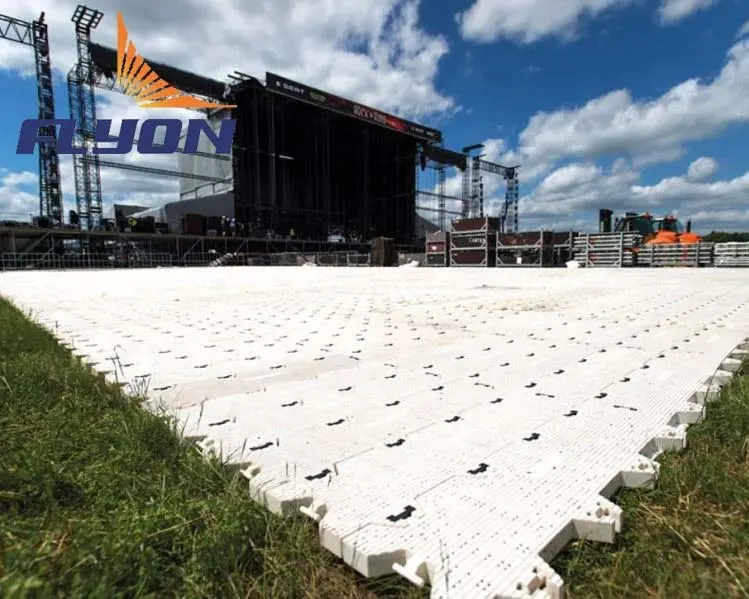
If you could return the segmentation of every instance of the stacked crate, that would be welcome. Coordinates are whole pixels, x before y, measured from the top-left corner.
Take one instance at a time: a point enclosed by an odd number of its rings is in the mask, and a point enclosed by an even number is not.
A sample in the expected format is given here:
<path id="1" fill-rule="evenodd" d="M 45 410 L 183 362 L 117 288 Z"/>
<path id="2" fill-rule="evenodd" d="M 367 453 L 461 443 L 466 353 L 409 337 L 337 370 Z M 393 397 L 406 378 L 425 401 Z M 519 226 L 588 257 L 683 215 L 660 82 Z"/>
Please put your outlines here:
<path id="1" fill-rule="evenodd" d="M 398 255 L 393 238 L 380 237 L 372 239 L 370 258 L 369 262 L 370 266 L 391 267 L 398 265 Z"/>
<path id="2" fill-rule="evenodd" d="M 449 242 L 450 232 L 437 231 L 439 232 L 427 233 L 425 250 L 426 260 L 426 266 L 441 267 L 446 267 L 450 265 L 449 254 Z"/>
<path id="3" fill-rule="evenodd" d="M 497 233 L 496 252 L 496 263 L 497 267 L 521 266 L 552 266 L 553 254 L 553 242 L 554 234 L 549 231 L 534 231 L 532 232 L 504 233 Z"/>
<path id="4" fill-rule="evenodd" d="M 475 218 L 461 219 L 454 221 L 452 230 L 449 237 L 449 246 L 450 250 L 449 261 L 450 266 L 469 266 L 492 267 L 496 265 L 496 247 L 497 233 L 499 226 L 499 219 L 494 217 Z"/>
<path id="5" fill-rule="evenodd" d="M 552 264 L 556 266 L 564 266 L 573 256 L 573 252 L 574 242 L 579 233 L 570 231 L 568 232 L 552 232 Z"/>
<path id="6" fill-rule="evenodd" d="M 704 242 L 691 244 L 648 244 L 643 246 L 638 250 L 637 259 L 637 264 L 641 266 L 664 267 L 699 267 L 710 266 L 713 262 L 713 244 Z"/>
<path id="7" fill-rule="evenodd" d="M 201 236 L 206 234 L 206 219 L 204 216 L 195 214 L 186 214 L 181 219 L 181 233 L 184 235 L 197 235 Z"/>
<path id="8" fill-rule="evenodd" d="M 722 267 L 749 267 L 749 242 L 724 242 L 714 244 L 714 265 Z"/>
<path id="9" fill-rule="evenodd" d="M 598 233 L 596 234 L 581 234 L 574 239 L 573 248 L 573 258 L 583 267 L 614 267 L 633 266 L 637 264 L 637 250 L 642 241 L 642 236 L 635 233 Z"/>

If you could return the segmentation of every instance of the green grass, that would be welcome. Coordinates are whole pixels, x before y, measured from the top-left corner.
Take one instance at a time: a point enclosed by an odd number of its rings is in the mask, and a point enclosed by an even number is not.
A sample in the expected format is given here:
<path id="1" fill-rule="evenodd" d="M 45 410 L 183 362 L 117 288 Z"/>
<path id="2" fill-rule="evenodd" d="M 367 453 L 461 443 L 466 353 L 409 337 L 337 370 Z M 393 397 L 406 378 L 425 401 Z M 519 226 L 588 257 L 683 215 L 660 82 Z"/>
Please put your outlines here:
<path id="1" fill-rule="evenodd" d="M 309 598 L 421 597 L 424 593 L 399 580 L 365 581 L 319 546 L 315 527 L 308 519 L 277 519 L 249 500 L 247 480 L 218 463 L 205 461 L 192 446 L 179 440 L 169 423 L 140 409 L 137 401 L 123 397 L 115 387 L 102 383 L 45 332 L 0 299 L 0 598 L 70 597 L 112 599 L 117 597 L 254 598 Z"/>
<path id="2" fill-rule="evenodd" d="M 365 581 L 319 547 L 314 525 L 306 519 L 279 519 L 249 501 L 246 480 L 218 463 L 204 460 L 190 444 L 180 441 L 169 423 L 151 414 L 93 375 L 43 330 L 0 299 L 0 598 L 72 597 L 109 599 L 118 597 L 253 598 L 420 598 L 427 594 L 396 579 Z M 624 507 L 625 529 L 613 546 L 577 542 L 552 563 L 567 582 L 570 597 L 642 598 L 647 597 L 743 597 L 749 589 L 749 369 L 708 407 L 708 421 L 690 429 L 688 450 L 665 456 L 658 486 L 654 491 L 624 491 L 614 500 Z"/>
<path id="3" fill-rule="evenodd" d="M 624 509 L 624 530 L 613 545 L 576 542 L 551 564 L 567 582 L 569 599 L 592 598 L 641 599 L 650 597 L 711 599 L 749 596 L 749 367 L 745 367 L 715 402 L 708 403 L 705 421 L 689 429 L 687 449 L 680 453 L 670 453 L 661 457 L 661 471 L 656 488 L 650 491 L 624 490 L 613 500 Z"/>

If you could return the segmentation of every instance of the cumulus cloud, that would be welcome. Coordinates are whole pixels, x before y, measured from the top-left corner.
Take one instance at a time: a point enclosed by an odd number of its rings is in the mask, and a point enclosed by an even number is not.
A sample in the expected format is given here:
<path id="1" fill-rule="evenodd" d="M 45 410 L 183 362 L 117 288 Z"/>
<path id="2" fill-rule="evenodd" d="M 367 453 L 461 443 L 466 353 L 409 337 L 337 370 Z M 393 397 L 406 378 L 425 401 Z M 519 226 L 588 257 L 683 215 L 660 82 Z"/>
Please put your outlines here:
<path id="1" fill-rule="evenodd" d="M 562 166 L 548 174 L 535 189 L 521 199 L 521 213 L 524 219 L 541 220 L 555 219 L 580 213 L 593 212 L 600 208 L 622 209 L 626 206 L 632 187 L 639 181 L 639 173 L 629 168 L 605 170 L 596 164 L 585 162 L 579 162 Z"/>
<path id="2" fill-rule="evenodd" d="M 534 190 L 521 199 L 521 212 L 525 226 L 551 226 L 555 223 L 575 222 L 584 230 L 595 230 L 597 210 L 608 207 L 618 213 L 630 210 L 664 214 L 673 213 L 684 219 L 691 218 L 698 229 L 708 231 L 714 228 L 731 229 L 746 229 L 749 200 L 749 173 L 731 179 L 708 182 L 692 177 L 694 164 L 702 165 L 696 169 L 712 166 L 710 158 L 696 160 L 683 176 L 665 178 L 651 185 L 641 184 L 641 172 L 620 164 L 607 170 L 592 163 L 575 163 L 563 166 L 550 173 Z M 732 220 L 725 216 L 732 213 L 736 218 Z"/>
<path id="3" fill-rule="evenodd" d="M 578 166 L 570 170 L 563 170 L 555 177 L 579 176 L 590 171 L 595 160 L 608 157 L 619 159 L 615 174 L 621 174 L 623 163 L 639 169 L 650 165 L 672 162 L 683 155 L 688 144 L 717 134 L 730 125 L 749 122 L 749 96 L 745 91 L 749 86 L 749 39 L 735 44 L 727 54 L 726 64 L 713 80 L 690 79 L 670 89 L 654 100 L 639 101 L 627 90 L 617 90 L 593 99 L 583 105 L 534 115 L 520 134 L 518 147 L 512 150 L 504 139 L 490 139 L 485 142 L 485 159 L 507 165 L 521 164 L 521 183 L 524 189 L 535 186 L 539 179 L 561 162 L 572 160 L 588 165 L 584 171 Z M 496 177 L 487 176 L 485 180 L 485 193 L 488 198 L 503 193 L 503 182 Z M 455 175 L 448 182 L 449 189 L 460 189 L 460 175 Z M 694 168 L 709 170 L 711 163 L 703 161 Z M 591 191 L 584 187 L 579 197 L 586 197 Z M 492 200 L 493 206 L 500 200 Z"/>
<path id="4" fill-rule="evenodd" d="M 704 180 L 710 177 L 716 173 L 718 169 L 718 163 L 713 158 L 707 157 L 700 157 L 691 163 L 688 169 L 687 178 L 689 181 L 696 182 Z"/>
<path id="5" fill-rule="evenodd" d="M 234 0 L 218 0 L 208 3 L 187 0 L 179 3 L 178 10 L 173 4 L 136 0 L 124 4 L 111 0 L 93 3 L 105 16 L 92 36 L 95 42 L 116 48 L 116 12 L 121 9 L 135 45 L 144 56 L 223 81 L 234 69 L 263 78 L 266 69 L 408 117 L 426 117 L 455 109 L 455 101 L 436 89 L 434 82 L 441 58 L 449 51 L 444 36 L 428 34 L 419 24 L 419 0 L 261 0 L 245 3 Z M 31 21 L 44 11 L 49 25 L 53 67 L 66 74 L 76 57 L 74 27 L 70 20 L 78 0 L 65 0 L 51 4 L 43 0 L 30 0 L 21 8 L 16 1 L 0 0 L 0 12 Z M 33 73 L 33 56 L 29 49 L 5 42 L 0 47 L 0 68 Z"/>
<path id="6" fill-rule="evenodd" d="M 487 160 L 507 165 L 521 164 L 521 185 L 524 190 L 538 186 L 530 204 L 524 204 L 521 214 L 553 216 L 580 209 L 591 209 L 596 201 L 625 202 L 632 198 L 629 190 L 639 176 L 639 170 L 650 165 L 671 162 L 681 157 L 689 143 L 715 135 L 730 125 L 749 122 L 749 97 L 745 91 L 749 86 L 749 39 L 737 43 L 728 51 L 726 63 L 718 75 L 710 81 L 690 79 L 668 90 L 659 97 L 649 101 L 638 101 L 626 90 L 617 90 L 591 100 L 583 105 L 534 115 L 519 136 L 518 148 L 512 150 L 502 138 L 485 141 Z M 696 161 L 686 179 L 696 181 L 712 176 L 718 165 L 708 157 Z M 488 205 L 497 207 L 505 186 L 498 177 L 486 177 L 484 187 Z M 608 175 L 594 162 L 607 157 L 618 159 Z M 460 178 L 457 174 L 447 183 L 451 189 L 459 189 Z M 654 198 L 643 191 L 642 201 L 652 202 Z M 726 199 L 737 203 L 742 196 Z M 557 166 L 566 161 L 573 161 L 572 165 Z"/>
<path id="7" fill-rule="evenodd" d="M 38 214 L 39 206 L 38 194 L 36 189 L 38 180 L 38 176 L 34 173 L 26 171 L 13 172 L 0 167 L 0 220 L 20 220 L 27 221 L 31 219 L 33 215 Z"/>
<path id="8" fill-rule="evenodd" d="M 28 171 L 16 172 L 10 172 L 6 171 L 0 179 L 3 186 L 8 187 L 16 188 L 31 185 L 35 185 L 38 181 L 38 176 L 34 173 Z"/>
<path id="9" fill-rule="evenodd" d="M 710 81 L 691 79 L 672 88 L 657 98 L 647 102 L 635 100 L 627 90 L 619 90 L 594 99 L 579 107 L 534 115 L 521 135 L 518 153 L 522 159 L 536 165 L 553 164 L 570 159 L 576 162 L 561 166 L 546 176 L 532 192 L 524 197 L 521 212 L 532 223 L 554 221 L 566 214 L 575 219 L 582 213 L 594 215 L 598 208 L 675 211 L 692 217 L 697 227 L 747 227 L 747 221 L 722 220 L 718 215 L 749 204 L 749 174 L 726 180 L 707 182 L 717 171 L 718 163 L 710 157 L 702 157 L 694 161 L 683 176 L 667 178 L 649 185 L 641 184 L 641 169 L 647 165 L 673 161 L 681 156 L 689 143 L 718 134 L 731 124 L 749 123 L 749 98 L 743 90 L 749 88 L 749 39 L 736 44 L 729 50 L 726 63 L 718 75 Z M 619 158 L 607 172 L 594 161 L 606 156 Z"/>
<path id="10" fill-rule="evenodd" d="M 559 158 L 570 156 L 587 158 L 621 153 L 635 157 L 648 153 L 665 153 L 670 156 L 679 151 L 686 142 L 705 138 L 718 132 L 730 125 L 749 121 L 749 97 L 744 90 L 749 89 L 749 39 L 736 44 L 729 50 L 726 63 L 718 75 L 711 80 L 690 79 L 670 89 L 656 99 L 649 101 L 636 101 L 628 90 L 617 90 L 594 99 L 581 107 L 536 114 L 519 137 L 524 154 L 530 157 Z"/>
<path id="11" fill-rule="evenodd" d="M 477 0 L 467 10 L 456 17 L 463 38 L 478 42 L 491 42 L 501 38 L 511 39 L 524 43 L 533 43 L 543 38 L 553 36 L 568 40 L 575 37 L 584 18 L 594 18 L 609 10 L 631 4 L 633 0 L 530 0 L 518 1 L 496 0 Z"/>
<path id="12" fill-rule="evenodd" d="M 664 24 L 670 24 L 684 19 L 695 13 L 711 7 L 716 4 L 719 0 L 664 0 L 658 11 L 659 17 Z"/>
<path id="13" fill-rule="evenodd" d="M 747 20 L 739 30 L 736 35 L 736 38 L 739 39 L 744 37 L 749 36 L 749 20 Z"/>
<path id="14" fill-rule="evenodd" d="M 599 18 L 606 13 L 633 5 L 650 6 L 640 0 L 476 0 L 468 9 L 455 16 L 464 39 L 479 42 L 491 42 L 501 38 L 511 39 L 523 43 L 532 43 L 547 37 L 556 37 L 566 42 L 577 37 L 585 21 Z M 658 13 L 663 24 L 672 24 L 715 4 L 719 0 L 659 0 Z"/>

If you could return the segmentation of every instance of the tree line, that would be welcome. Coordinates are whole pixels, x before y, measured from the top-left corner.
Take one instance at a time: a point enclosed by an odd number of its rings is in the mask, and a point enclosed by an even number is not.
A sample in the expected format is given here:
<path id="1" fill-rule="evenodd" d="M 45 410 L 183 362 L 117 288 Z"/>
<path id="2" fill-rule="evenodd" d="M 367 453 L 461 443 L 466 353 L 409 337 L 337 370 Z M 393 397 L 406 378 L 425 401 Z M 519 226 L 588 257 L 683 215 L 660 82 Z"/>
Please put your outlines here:
<path id="1" fill-rule="evenodd" d="M 708 234 L 703 236 L 703 240 L 706 242 L 720 243 L 731 242 L 749 242 L 749 232 L 729 232 L 713 231 Z"/>

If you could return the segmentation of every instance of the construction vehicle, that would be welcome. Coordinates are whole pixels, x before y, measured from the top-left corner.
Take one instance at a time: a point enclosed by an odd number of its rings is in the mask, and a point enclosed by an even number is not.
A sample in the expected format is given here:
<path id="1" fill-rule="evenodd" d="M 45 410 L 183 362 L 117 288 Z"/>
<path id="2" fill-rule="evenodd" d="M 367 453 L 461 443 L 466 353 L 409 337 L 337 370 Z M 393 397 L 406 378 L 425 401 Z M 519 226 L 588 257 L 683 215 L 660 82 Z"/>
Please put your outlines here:
<path id="1" fill-rule="evenodd" d="M 612 228 L 612 220 L 613 212 L 608 209 L 600 209 L 599 214 L 599 233 L 635 233 L 642 236 L 642 245 L 661 244 L 693 244 L 702 242 L 702 238 L 691 231 L 691 221 L 687 221 L 685 227 L 675 216 L 656 217 L 648 213 L 626 212 L 624 216 L 615 218 Z"/>

